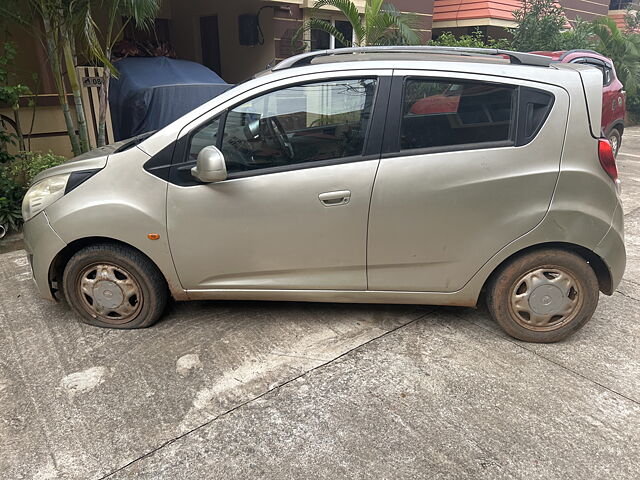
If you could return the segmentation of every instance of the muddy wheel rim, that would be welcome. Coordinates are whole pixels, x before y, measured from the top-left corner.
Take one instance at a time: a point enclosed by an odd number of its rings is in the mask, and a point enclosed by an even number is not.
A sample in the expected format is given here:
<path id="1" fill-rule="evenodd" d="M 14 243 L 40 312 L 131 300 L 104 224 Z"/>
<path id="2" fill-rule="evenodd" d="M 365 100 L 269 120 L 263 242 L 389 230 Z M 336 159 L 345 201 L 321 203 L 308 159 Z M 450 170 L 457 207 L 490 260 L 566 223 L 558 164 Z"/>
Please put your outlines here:
<path id="1" fill-rule="evenodd" d="M 115 324 L 124 324 L 136 317 L 142 307 L 143 299 L 142 291 L 136 279 L 125 269 L 117 265 L 106 263 L 97 263 L 85 267 L 79 275 L 77 285 L 83 308 L 93 317 L 106 323 Z"/>
<path id="2" fill-rule="evenodd" d="M 510 290 L 510 299 L 509 306 L 511 315 L 519 325 L 530 330 L 539 331 L 548 331 L 558 329 L 570 322 L 579 312 L 583 302 L 583 296 L 576 279 L 571 273 L 556 267 L 539 268 L 523 275 L 515 282 Z"/>

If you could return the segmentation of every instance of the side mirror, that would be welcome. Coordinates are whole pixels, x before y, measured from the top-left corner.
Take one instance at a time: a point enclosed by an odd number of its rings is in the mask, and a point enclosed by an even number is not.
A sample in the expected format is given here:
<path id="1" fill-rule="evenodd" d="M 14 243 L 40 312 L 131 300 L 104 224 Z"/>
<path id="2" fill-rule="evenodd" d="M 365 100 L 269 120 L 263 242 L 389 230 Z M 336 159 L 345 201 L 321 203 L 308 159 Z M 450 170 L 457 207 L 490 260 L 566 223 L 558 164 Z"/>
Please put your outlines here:
<path id="1" fill-rule="evenodd" d="M 224 180 L 227 178 L 227 170 L 223 154 L 216 146 L 207 146 L 200 151 L 197 158 L 197 165 L 191 169 L 191 175 L 203 182 L 208 183 L 216 182 Z"/>

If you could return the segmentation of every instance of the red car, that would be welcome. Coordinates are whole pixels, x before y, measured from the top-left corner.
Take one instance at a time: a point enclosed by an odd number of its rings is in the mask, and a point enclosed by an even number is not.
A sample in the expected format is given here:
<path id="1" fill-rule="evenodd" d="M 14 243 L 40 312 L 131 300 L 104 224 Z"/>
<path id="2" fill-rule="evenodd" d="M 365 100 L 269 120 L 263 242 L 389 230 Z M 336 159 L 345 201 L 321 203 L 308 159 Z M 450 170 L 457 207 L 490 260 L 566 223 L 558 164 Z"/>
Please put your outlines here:
<path id="1" fill-rule="evenodd" d="M 622 83 L 618 80 L 612 60 L 591 50 L 571 50 L 567 51 L 534 51 L 533 53 L 550 57 L 559 62 L 568 63 L 581 63 L 591 65 L 600 69 L 603 74 L 603 97 L 601 127 L 603 133 L 610 141 L 614 154 L 617 155 L 621 142 L 624 129 L 624 123 L 626 96 Z"/>
<path id="2" fill-rule="evenodd" d="M 457 113 L 459 102 L 463 87 L 461 84 L 451 84 L 441 93 L 428 96 L 417 101 L 410 107 L 410 113 L 416 115 L 438 114 L 445 113 Z"/>

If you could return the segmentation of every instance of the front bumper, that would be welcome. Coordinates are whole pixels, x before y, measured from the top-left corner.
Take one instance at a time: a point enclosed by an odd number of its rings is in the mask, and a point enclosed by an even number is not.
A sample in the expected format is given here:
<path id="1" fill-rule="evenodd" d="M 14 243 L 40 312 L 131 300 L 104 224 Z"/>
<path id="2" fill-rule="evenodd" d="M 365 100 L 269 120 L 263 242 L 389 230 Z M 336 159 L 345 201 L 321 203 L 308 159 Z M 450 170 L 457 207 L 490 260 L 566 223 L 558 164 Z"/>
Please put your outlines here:
<path id="1" fill-rule="evenodd" d="M 57 255 L 66 245 L 60 238 L 50 225 L 45 212 L 42 212 L 37 215 L 25 223 L 23 228 L 25 244 L 32 270 L 34 280 L 41 296 L 49 300 L 55 300 L 50 287 L 49 280 L 49 271 L 54 259 Z"/>

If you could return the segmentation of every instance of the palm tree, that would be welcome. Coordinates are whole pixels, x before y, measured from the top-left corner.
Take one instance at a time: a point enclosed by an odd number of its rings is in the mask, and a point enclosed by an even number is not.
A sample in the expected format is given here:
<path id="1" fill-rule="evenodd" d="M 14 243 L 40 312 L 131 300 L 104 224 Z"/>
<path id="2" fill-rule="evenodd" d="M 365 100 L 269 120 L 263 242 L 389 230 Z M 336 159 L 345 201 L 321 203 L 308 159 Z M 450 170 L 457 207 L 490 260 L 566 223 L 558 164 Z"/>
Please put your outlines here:
<path id="1" fill-rule="evenodd" d="M 120 38 L 131 18 L 137 27 L 148 29 L 160 8 L 161 0 L 27 0 L 24 9 L 30 15 L 26 16 L 10 2 L 0 1 L 0 16 L 10 19 L 23 27 L 29 33 L 34 33 L 46 49 L 60 103 L 74 155 L 88 151 L 91 147 L 89 143 L 87 123 L 85 118 L 79 79 L 76 72 L 76 39 L 81 41 L 79 48 L 81 52 L 88 50 L 89 57 L 105 65 L 103 81 L 99 94 L 98 147 L 105 144 L 105 127 L 109 79 L 111 75 L 117 75 L 117 71 L 111 61 L 111 51 L 114 45 Z M 107 25 L 104 33 L 99 30 L 92 14 L 93 10 L 98 9 L 107 13 Z M 65 74 L 73 95 L 75 107 L 75 124 L 67 97 Z M 31 19 L 42 22 L 43 31 L 33 27 L 34 23 Z M 129 19 L 121 22 L 122 17 Z"/>
<path id="2" fill-rule="evenodd" d="M 333 7 L 342 12 L 353 28 L 355 40 L 348 39 L 330 23 L 320 18 L 312 18 L 306 21 L 294 37 L 294 42 L 302 36 L 306 31 L 314 30 L 321 30 L 335 37 L 336 41 L 347 46 L 382 45 L 417 44 L 421 43 L 421 38 L 415 31 L 416 20 L 414 16 L 401 13 L 396 7 L 381 0 L 367 0 L 363 20 L 355 4 L 350 0 L 317 0 L 313 7 L 313 12 L 318 14 L 320 8 L 327 6 Z"/>
<path id="3" fill-rule="evenodd" d="M 75 44 L 73 34 L 74 20 L 77 16 L 77 2 L 73 0 L 29 0 L 19 7 L 10 2 L 0 3 L 0 15 L 9 18 L 25 29 L 29 33 L 33 33 L 46 49 L 58 96 L 74 155 L 90 150 L 87 125 L 84 112 L 79 83 L 75 69 Z M 67 89 L 65 79 L 66 74 L 74 98 L 77 132 L 67 98 Z M 33 26 L 41 22 L 44 30 Z"/>
<path id="4" fill-rule="evenodd" d="M 161 0 L 110 0 L 106 1 L 88 0 L 79 0 L 82 5 L 82 15 L 81 13 L 83 35 L 88 45 L 91 58 L 104 65 L 102 81 L 99 92 L 98 146 L 103 146 L 105 142 L 105 134 L 106 116 L 110 77 L 118 77 L 118 72 L 112 62 L 112 51 L 115 44 L 121 37 L 128 24 L 133 21 L 137 28 L 150 29 L 161 5 Z M 104 33 L 99 30 L 92 16 L 92 8 L 95 3 L 102 7 L 106 6 L 107 24 Z M 119 20 L 125 18 L 123 22 Z"/>
<path id="5" fill-rule="evenodd" d="M 634 95 L 638 89 L 640 77 L 640 35 L 636 34 L 625 34 L 619 30 L 614 20 L 608 17 L 602 17 L 593 21 L 592 28 L 597 40 L 596 50 L 600 53 L 612 59 L 614 63 L 618 77 L 624 85 L 626 90 L 630 95 Z"/>

